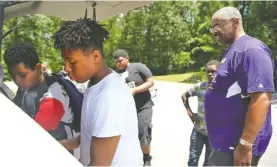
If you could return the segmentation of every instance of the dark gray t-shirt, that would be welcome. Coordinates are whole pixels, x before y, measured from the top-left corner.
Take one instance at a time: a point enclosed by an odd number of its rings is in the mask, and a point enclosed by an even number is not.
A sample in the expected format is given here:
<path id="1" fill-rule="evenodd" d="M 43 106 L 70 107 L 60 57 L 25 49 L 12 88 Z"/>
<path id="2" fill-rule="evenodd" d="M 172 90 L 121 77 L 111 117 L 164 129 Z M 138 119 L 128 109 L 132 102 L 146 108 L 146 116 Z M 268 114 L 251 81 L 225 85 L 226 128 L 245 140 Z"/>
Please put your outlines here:
<path id="1" fill-rule="evenodd" d="M 141 63 L 131 63 L 124 72 L 121 72 L 121 75 L 125 78 L 126 82 L 129 86 L 131 85 L 135 86 L 139 86 L 143 84 L 149 78 L 153 76 L 151 72 L 147 66 Z M 136 94 L 134 97 L 136 104 L 137 109 L 138 111 L 141 109 L 149 107 L 152 107 L 154 104 L 151 99 L 151 95 L 149 90 L 144 92 Z"/>

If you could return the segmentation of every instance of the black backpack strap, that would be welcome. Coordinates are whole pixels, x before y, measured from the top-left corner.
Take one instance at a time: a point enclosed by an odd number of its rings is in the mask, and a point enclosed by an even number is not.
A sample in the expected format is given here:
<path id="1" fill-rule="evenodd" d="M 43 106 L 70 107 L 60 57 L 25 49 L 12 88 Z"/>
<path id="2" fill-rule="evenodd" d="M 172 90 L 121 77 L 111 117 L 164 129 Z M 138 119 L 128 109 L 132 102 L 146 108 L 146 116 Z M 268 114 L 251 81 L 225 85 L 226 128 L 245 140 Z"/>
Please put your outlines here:
<path id="1" fill-rule="evenodd" d="M 18 87 L 18 89 L 16 93 L 16 95 L 12 101 L 20 108 L 22 109 L 22 101 L 24 93 L 24 90 L 23 90 Z"/>

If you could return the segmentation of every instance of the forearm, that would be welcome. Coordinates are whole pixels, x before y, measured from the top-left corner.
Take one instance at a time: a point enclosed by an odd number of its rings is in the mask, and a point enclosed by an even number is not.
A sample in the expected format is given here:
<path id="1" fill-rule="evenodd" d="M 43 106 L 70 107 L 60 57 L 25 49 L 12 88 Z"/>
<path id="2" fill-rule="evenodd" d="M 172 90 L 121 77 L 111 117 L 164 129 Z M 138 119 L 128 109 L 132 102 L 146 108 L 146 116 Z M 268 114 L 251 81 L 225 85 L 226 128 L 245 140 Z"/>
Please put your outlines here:
<path id="1" fill-rule="evenodd" d="M 135 87 L 135 93 L 141 93 L 146 91 L 150 89 L 154 84 L 154 82 L 146 82 L 137 87 Z"/>
<path id="2" fill-rule="evenodd" d="M 245 125 L 244 126 L 243 132 L 241 138 L 253 144 L 256 138 L 256 137 L 262 128 L 267 115 L 268 109 L 270 106 L 270 99 L 269 99 L 265 97 L 257 100 L 253 99 L 251 101 L 249 105 L 248 111 L 246 115 Z"/>
<path id="3" fill-rule="evenodd" d="M 111 166 L 112 162 L 112 160 L 109 162 L 96 162 L 90 161 L 90 163 L 86 166 Z"/>
<path id="4" fill-rule="evenodd" d="M 100 152 L 105 152 L 103 151 L 94 151 L 92 152 L 91 153 L 91 161 L 89 166 L 111 166 L 112 162 L 115 152 L 114 152 L 112 156 L 108 155 L 105 155 Z"/>
<path id="5" fill-rule="evenodd" d="M 189 102 L 188 98 L 189 100 L 189 95 L 186 91 L 181 97 L 181 98 L 186 109 L 189 116 L 191 116 L 193 114 L 190 107 Z"/>

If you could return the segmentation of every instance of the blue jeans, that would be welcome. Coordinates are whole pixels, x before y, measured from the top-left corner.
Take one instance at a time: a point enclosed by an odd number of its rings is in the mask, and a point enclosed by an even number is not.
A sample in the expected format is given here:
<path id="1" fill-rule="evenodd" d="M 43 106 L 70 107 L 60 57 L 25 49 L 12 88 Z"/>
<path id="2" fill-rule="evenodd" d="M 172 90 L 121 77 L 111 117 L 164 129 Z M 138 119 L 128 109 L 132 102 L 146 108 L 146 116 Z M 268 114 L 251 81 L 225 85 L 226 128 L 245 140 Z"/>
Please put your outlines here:
<path id="1" fill-rule="evenodd" d="M 188 166 L 198 166 L 198 162 L 202 152 L 204 146 L 205 144 L 206 149 L 205 158 L 203 166 L 208 166 L 208 158 L 210 154 L 211 150 L 211 149 L 208 138 L 207 136 L 196 131 L 194 127 L 191 134 L 190 143 L 190 152 L 189 157 Z"/>

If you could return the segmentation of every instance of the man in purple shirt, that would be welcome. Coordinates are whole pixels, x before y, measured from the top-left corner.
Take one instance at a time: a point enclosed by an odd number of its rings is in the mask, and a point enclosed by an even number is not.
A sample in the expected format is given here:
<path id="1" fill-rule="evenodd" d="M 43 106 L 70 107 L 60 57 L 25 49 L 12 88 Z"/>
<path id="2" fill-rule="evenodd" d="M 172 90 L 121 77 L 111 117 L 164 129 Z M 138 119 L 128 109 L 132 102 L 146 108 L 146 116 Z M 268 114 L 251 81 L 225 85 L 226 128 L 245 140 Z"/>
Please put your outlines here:
<path id="1" fill-rule="evenodd" d="M 227 48 L 224 53 L 215 78 L 206 93 L 205 102 L 205 115 L 210 143 L 213 149 L 208 162 L 210 166 L 257 166 L 260 158 L 265 152 L 269 143 L 272 134 L 271 115 L 271 109 L 270 107 L 272 95 L 274 91 L 273 75 L 274 63 L 270 49 L 264 43 L 257 39 L 246 35 L 243 29 L 242 22 L 242 18 L 240 13 L 235 7 L 226 7 L 217 11 L 212 17 L 212 26 L 211 31 L 220 43 L 227 45 Z"/>

